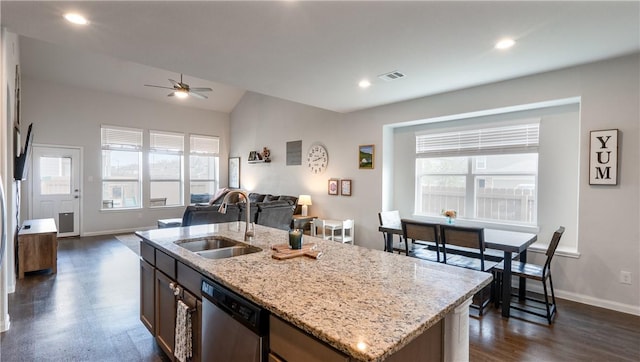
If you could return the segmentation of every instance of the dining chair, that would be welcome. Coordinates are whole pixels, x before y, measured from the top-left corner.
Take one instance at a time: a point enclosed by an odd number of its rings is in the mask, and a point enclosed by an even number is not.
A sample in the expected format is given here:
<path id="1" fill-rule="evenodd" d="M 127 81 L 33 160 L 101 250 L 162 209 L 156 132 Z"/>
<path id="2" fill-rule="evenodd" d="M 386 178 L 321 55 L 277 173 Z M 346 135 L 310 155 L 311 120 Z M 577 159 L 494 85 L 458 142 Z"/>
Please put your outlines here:
<path id="1" fill-rule="evenodd" d="M 321 236 L 323 240 L 327 240 L 330 239 L 330 236 L 327 236 L 325 230 L 325 221 L 322 219 L 317 218 L 312 221 L 311 225 L 311 235 L 314 236 L 319 236 L 318 233 L 318 229 L 321 230 Z"/>
<path id="2" fill-rule="evenodd" d="M 401 222 L 401 218 L 398 210 L 392 210 L 390 211 L 382 211 L 378 213 L 379 221 L 381 226 L 385 226 L 395 228 L 400 228 Z M 408 257 L 409 253 L 409 249 L 408 244 L 402 235 L 399 235 L 401 245 L 403 242 L 405 245 L 405 253 Z M 387 236 L 385 232 L 383 232 L 384 246 L 385 244 L 385 251 L 391 252 L 395 250 L 401 251 L 401 249 L 387 250 L 386 249 L 387 244 L 386 243 Z M 393 238 L 393 234 L 389 237 Z"/>
<path id="3" fill-rule="evenodd" d="M 543 299 L 530 296 L 526 296 L 524 299 L 544 305 L 546 313 L 539 312 L 540 308 L 534 305 L 523 305 L 511 304 L 511 308 L 546 318 L 549 324 L 552 324 L 553 317 L 555 316 L 557 309 L 550 268 L 551 262 L 565 229 L 562 225 L 554 233 L 547 249 L 546 253 L 546 260 L 543 266 L 531 263 L 518 262 L 512 265 L 512 276 L 525 278 L 540 281 L 543 287 Z M 502 275 L 504 268 L 502 261 L 494 267 L 495 279 L 498 285 L 499 294 L 501 294 L 503 283 L 512 281 L 503 281 Z M 547 284 L 547 279 L 549 282 L 549 287 L 551 294 L 551 302 L 549 299 Z"/>
<path id="4" fill-rule="evenodd" d="M 354 244 L 354 220 L 352 219 L 348 219 L 343 221 L 342 225 L 341 234 L 336 236 L 335 236 L 333 240 L 338 242 Z"/>
<path id="5" fill-rule="evenodd" d="M 463 227 L 452 225 L 440 225 L 441 238 L 441 242 L 443 249 L 443 263 L 485 272 L 491 272 L 497 263 L 486 260 L 485 257 L 484 228 Z M 474 295 L 472 307 L 477 308 L 481 317 L 485 307 L 490 304 L 491 298 L 495 296 L 496 285 L 495 281 L 491 283 L 488 292 L 485 288 Z M 454 247 L 456 254 L 451 253 L 447 254 L 447 248 Z"/>
<path id="6" fill-rule="evenodd" d="M 428 247 L 414 251 L 413 257 L 414 256 L 421 259 L 425 259 L 440 262 L 440 249 L 439 224 L 416 221 L 417 220 L 402 219 L 401 222 L 403 232 L 403 236 L 405 241 L 411 240 L 413 244 L 418 243 L 424 243 Z"/>

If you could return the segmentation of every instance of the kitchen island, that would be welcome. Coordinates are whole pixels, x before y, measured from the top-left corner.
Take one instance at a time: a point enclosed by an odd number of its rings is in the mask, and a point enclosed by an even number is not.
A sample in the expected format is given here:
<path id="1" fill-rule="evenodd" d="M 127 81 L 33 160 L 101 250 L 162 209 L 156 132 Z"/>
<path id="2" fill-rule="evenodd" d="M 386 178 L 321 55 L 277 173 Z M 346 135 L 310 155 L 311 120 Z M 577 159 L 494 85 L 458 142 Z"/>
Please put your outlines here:
<path id="1" fill-rule="evenodd" d="M 347 355 L 351 360 L 380 361 L 390 358 L 435 327 L 442 349 L 439 359 L 447 361 L 468 360 L 468 307 L 474 294 L 491 282 L 491 275 L 395 254 L 304 236 L 305 243 L 316 243 L 323 256 L 318 260 L 305 257 L 283 260 L 273 260 L 271 246 L 288 242 L 288 232 L 256 225 L 254 241 L 247 242 L 263 251 L 224 259 L 206 259 L 180 246 L 176 242 L 206 236 L 217 235 L 239 241 L 243 240 L 245 224 L 238 222 L 226 223 L 143 231 L 135 233 L 154 247 L 269 311 L 273 315 L 291 324 L 316 339 Z"/>

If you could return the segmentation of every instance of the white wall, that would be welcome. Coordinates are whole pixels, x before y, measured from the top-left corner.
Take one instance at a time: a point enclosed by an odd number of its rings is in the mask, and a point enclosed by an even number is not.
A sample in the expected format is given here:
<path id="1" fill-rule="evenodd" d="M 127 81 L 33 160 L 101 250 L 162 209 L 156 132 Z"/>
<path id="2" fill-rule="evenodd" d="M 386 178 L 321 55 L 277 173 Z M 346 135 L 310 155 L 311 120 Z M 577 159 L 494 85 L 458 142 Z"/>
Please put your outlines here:
<path id="1" fill-rule="evenodd" d="M 219 136 L 221 141 L 221 174 L 222 185 L 226 185 L 229 130 L 229 118 L 227 114 L 150 101 L 45 82 L 24 77 L 23 82 L 23 128 L 33 121 L 33 134 L 35 144 L 46 145 L 63 145 L 82 147 L 83 168 L 81 194 L 82 205 L 81 231 L 83 235 L 88 235 L 136 230 L 145 227 L 155 227 L 157 219 L 179 217 L 183 214 L 184 206 L 174 207 L 132 210 L 114 210 L 100 211 L 101 205 L 101 151 L 100 128 L 102 124 L 141 128 L 145 130 L 158 130 Z M 24 197 L 22 218 L 27 218 L 26 205 L 30 197 Z M 27 189 L 25 184 L 23 191 Z"/>
<path id="2" fill-rule="evenodd" d="M 9 32 L 3 28 L 0 42 L 2 65 L 1 70 L 0 93 L 2 98 L 1 103 L 0 152 L 0 172 L 6 199 L 6 215 L 0 222 L 5 223 L 7 243 L 2 266 L 0 270 L 0 332 L 8 329 L 10 325 L 10 318 L 8 314 L 7 294 L 15 291 L 16 278 L 14 257 L 14 240 L 17 221 L 13 216 L 16 212 L 17 183 L 13 181 L 13 162 L 14 152 L 13 135 L 14 123 L 16 119 L 15 86 L 16 66 L 19 62 L 19 44 L 17 35 Z"/>
<path id="3" fill-rule="evenodd" d="M 242 99 L 231 115 L 231 142 L 230 157 L 239 156 L 241 160 L 241 188 L 251 191 L 276 195 L 289 195 L 296 196 L 303 194 L 311 195 L 313 205 L 309 207 L 309 214 L 325 218 L 340 218 L 345 217 L 349 214 L 341 211 L 353 208 L 352 198 L 338 196 L 328 196 L 327 191 L 327 182 L 329 178 L 350 178 L 354 173 L 348 169 L 343 151 L 345 142 L 349 142 L 339 130 L 342 118 L 340 114 L 249 92 Z M 313 142 L 320 142 L 326 146 L 329 154 L 329 161 L 327 171 L 321 175 L 312 174 L 307 168 L 305 154 Z M 302 140 L 303 165 L 286 166 L 286 142 Z M 265 147 L 270 148 L 272 163 L 251 164 L 247 163 L 249 151 L 261 151 Z M 352 154 L 354 162 L 356 158 L 356 153 Z"/>
<path id="4" fill-rule="evenodd" d="M 640 198 L 639 185 L 640 145 L 639 138 L 640 60 L 637 54 L 610 60 L 541 74 L 379 107 L 343 115 L 316 109 L 262 95 L 248 93 L 231 115 L 231 156 L 242 156 L 241 178 L 243 187 L 262 192 L 295 194 L 304 191 L 311 194 L 314 201 L 309 213 L 323 217 L 340 218 L 353 217 L 356 221 L 356 244 L 382 250 L 382 237 L 377 230 L 377 213 L 384 205 L 394 205 L 396 195 L 383 194 L 381 164 L 389 165 L 389 160 L 380 159 L 387 151 L 383 139 L 390 141 L 383 133 L 383 127 L 399 123 L 571 98 L 581 98 L 580 117 L 579 168 L 582 174 L 577 175 L 579 192 L 578 226 L 577 235 L 580 254 L 579 258 L 557 257 L 553 265 L 554 284 L 559 295 L 571 299 L 640 315 Z M 619 186 L 589 186 L 588 181 L 588 135 L 590 130 L 617 128 L 621 131 Z M 285 166 L 285 142 L 299 139 L 303 140 L 303 153 L 314 140 L 325 143 L 330 154 L 329 170 L 321 176 L 313 176 L 303 170 L 303 166 Z M 326 181 L 332 177 L 353 179 L 353 197 L 326 196 Z M 376 144 L 375 170 L 359 170 L 357 164 L 358 144 Z M 271 147 L 274 160 L 272 164 L 246 165 L 249 150 Z M 618 283 L 619 270 L 631 271 L 633 281 L 632 286 Z M 542 255 L 532 255 L 530 260 L 540 262 Z M 392 178 L 385 172 L 385 180 Z"/>

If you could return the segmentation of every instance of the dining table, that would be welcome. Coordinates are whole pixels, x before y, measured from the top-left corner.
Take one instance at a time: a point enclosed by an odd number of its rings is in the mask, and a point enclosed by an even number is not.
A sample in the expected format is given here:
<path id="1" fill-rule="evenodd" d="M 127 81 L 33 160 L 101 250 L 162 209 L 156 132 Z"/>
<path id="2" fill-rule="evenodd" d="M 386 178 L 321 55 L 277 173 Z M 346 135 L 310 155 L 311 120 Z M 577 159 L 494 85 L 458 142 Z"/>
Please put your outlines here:
<path id="1" fill-rule="evenodd" d="M 504 255 L 503 263 L 504 265 L 503 276 L 503 280 L 507 281 L 511 281 L 512 271 L 512 257 L 513 253 L 518 253 L 520 262 L 526 263 L 527 259 L 527 250 L 530 245 L 537 241 L 537 235 L 533 233 L 484 228 L 484 239 L 486 248 L 503 251 Z M 394 224 L 379 226 L 379 231 L 383 232 L 385 236 L 385 251 L 393 252 L 393 235 L 403 235 L 402 226 Z M 510 317 L 510 306 L 512 287 L 510 282 L 506 282 L 502 288 L 501 303 L 501 313 L 503 317 Z M 521 277 L 519 280 L 518 298 L 524 301 L 526 292 L 526 279 Z"/>

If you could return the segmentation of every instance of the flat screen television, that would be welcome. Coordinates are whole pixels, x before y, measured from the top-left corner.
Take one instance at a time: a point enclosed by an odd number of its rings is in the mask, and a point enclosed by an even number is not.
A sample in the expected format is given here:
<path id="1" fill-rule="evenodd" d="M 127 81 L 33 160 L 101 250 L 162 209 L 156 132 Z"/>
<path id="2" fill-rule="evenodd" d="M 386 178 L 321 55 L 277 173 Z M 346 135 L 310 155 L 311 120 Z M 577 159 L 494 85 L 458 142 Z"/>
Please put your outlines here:
<path id="1" fill-rule="evenodd" d="M 28 164 L 31 157 L 32 141 L 32 128 L 33 124 L 30 124 L 28 128 L 25 144 L 22 150 L 21 154 L 16 156 L 14 162 L 14 180 L 25 180 L 27 175 L 28 169 L 29 168 Z"/>

